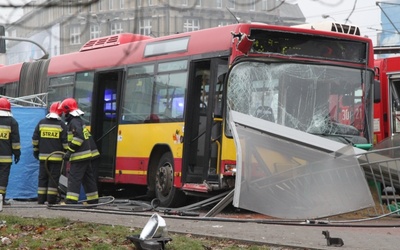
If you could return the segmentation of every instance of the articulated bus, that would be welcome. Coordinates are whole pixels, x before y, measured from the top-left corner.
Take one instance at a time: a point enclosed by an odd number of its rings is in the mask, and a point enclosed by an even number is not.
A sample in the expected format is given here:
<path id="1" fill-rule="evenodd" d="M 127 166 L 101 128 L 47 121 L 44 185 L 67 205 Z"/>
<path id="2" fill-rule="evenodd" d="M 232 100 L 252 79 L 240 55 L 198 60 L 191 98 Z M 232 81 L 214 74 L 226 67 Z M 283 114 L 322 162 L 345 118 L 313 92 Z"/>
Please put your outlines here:
<path id="1" fill-rule="evenodd" d="M 371 143 L 372 138 L 374 66 L 372 41 L 367 38 L 348 33 L 354 26 L 344 25 L 339 32 L 319 30 L 313 28 L 277 26 L 259 23 L 239 23 L 237 24 L 156 38 L 126 33 L 90 40 L 76 53 L 64 54 L 47 59 L 0 67 L 0 94 L 11 97 L 18 97 L 40 93 L 48 93 L 48 104 L 73 96 L 85 113 L 83 117 L 98 145 L 101 155 L 101 159 L 98 171 L 100 185 L 138 185 L 147 186 L 148 194 L 159 198 L 161 206 L 170 207 L 182 205 L 188 195 L 209 196 L 234 188 L 236 165 L 236 153 L 234 141 L 228 121 L 228 107 L 282 125 L 348 144 Z"/>

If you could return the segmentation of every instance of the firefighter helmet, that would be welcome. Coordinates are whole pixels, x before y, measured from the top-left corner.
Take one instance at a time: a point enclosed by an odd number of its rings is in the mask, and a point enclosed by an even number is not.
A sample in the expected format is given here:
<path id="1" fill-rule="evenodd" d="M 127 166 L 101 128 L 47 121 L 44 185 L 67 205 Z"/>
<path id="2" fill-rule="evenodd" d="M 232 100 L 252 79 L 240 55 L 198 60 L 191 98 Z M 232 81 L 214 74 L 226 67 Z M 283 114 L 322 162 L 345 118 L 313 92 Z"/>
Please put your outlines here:
<path id="1" fill-rule="evenodd" d="M 55 102 L 53 103 L 52 103 L 49 109 L 49 113 L 54 113 L 58 115 L 59 116 L 63 115 L 62 114 L 62 112 L 59 108 L 60 104 L 60 102 Z"/>
<path id="2" fill-rule="evenodd" d="M 78 106 L 76 100 L 73 98 L 68 98 L 64 100 L 63 100 L 59 106 L 58 108 L 62 114 L 63 111 L 63 113 L 68 114 L 73 111 L 78 110 Z"/>
<path id="3" fill-rule="evenodd" d="M 8 99 L 4 98 L 0 98 L 0 110 L 9 111 L 11 110 L 11 105 Z"/>

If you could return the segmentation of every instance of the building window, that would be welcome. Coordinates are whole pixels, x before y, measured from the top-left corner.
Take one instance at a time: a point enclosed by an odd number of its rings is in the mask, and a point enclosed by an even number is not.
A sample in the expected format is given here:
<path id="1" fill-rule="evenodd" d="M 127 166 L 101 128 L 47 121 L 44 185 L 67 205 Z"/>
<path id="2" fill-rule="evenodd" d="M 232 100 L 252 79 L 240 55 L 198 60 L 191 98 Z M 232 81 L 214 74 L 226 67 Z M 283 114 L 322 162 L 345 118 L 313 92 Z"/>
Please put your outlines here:
<path id="1" fill-rule="evenodd" d="M 67 7 L 67 14 L 72 14 L 72 3 L 70 2 L 68 2 Z"/>
<path id="2" fill-rule="evenodd" d="M 201 7 L 201 0 L 197 0 L 196 3 L 196 7 Z"/>
<path id="3" fill-rule="evenodd" d="M 114 0 L 109 0 L 109 10 L 113 10 L 114 8 Z"/>
<path id="4" fill-rule="evenodd" d="M 120 9 L 124 9 L 125 7 L 125 0 L 120 0 Z"/>
<path id="5" fill-rule="evenodd" d="M 137 3 L 137 7 L 141 7 L 142 3 L 142 0 L 138 0 L 136 1 Z"/>
<path id="6" fill-rule="evenodd" d="M 267 10 L 267 6 L 268 8 L 267 4 L 268 0 L 262 0 L 262 10 Z"/>
<path id="7" fill-rule="evenodd" d="M 100 33 L 101 33 L 99 24 L 91 24 L 90 29 L 90 39 L 98 38 L 100 37 Z"/>
<path id="8" fill-rule="evenodd" d="M 235 0 L 228 0 L 227 5 L 228 8 L 231 9 L 235 9 Z"/>
<path id="9" fill-rule="evenodd" d="M 48 9 L 47 12 L 47 20 L 53 20 L 53 14 L 54 10 L 50 9 Z"/>
<path id="10" fill-rule="evenodd" d="M 217 8 L 222 8 L 222 0 L 216 0 L 216 4 Z"/>
<path id="11" fill-rule="evenodd" d="M 256 1 L 254 0 L 250 0 L 249 7 L 250 7 L 250 11 L 255 11 L 256 3 Z"/>
<path id="12" fill-rule="evenodd" d="M 80 40 L 81 33 L 80 30 L 80 26 L 74 26 L 70 27 L 70 44 L 73 45 L 79 44 L 81 43 Z"/>
<path id="13" fill-rule="evenodd" d="M 149 35 L 151 34 L 152 24 L 152 19 L 150 18 L 146 18 L 148 19 L 141 19 L 140 22 L 139 30 L 140 34 L 145 35 Z"/>
<path id="14" fill-rule="evenodd" d="M 119 34 L 123 32 L 122 23 L 120 22 L 114 22 L 112 23 L 111 24 L 111 35 Z"/>
<path id="15" fill-rule="evenodd" d="M 83 4 L 82 0 L 79 0 L 78 3 L 78 7 L 77 5 L 78 11 L 78 13 L 82 13 L 83 6 L 82 8 Z"/>
<path id="16" fill-rule="evenodd" d="M 148 6 L 153 6 L 154 5 L 153 0 L 148 0 Z"/>
<path id="17" fill-rule="evenodd" d="M 183 6 L 187 6 L 188 4 L 188 0 L 182 0 L 182 4 Z"/>
<path id="18" fill-rule="evenodd" d="M 197 19 L 186 19 L 184 25 L 183 30 L 184 32 L 188 32 L 198 30 L 200 30 L 200 21 Z"/>
<path id="19" fill-rule="evenodd" d="M 98 0 L 98 5 L 97 3 L 98 9 L 98 11 L 102 11 L 102 0 Z"/>

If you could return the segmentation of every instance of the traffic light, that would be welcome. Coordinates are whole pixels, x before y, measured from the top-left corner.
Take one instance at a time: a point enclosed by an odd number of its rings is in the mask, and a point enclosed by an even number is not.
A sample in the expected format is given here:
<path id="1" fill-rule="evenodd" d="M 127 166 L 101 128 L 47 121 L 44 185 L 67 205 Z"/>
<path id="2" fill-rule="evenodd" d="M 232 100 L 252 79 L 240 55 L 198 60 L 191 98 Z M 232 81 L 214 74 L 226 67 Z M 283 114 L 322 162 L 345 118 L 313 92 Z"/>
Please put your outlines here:
<path id="1" fill-rule="evenodd" d="M 6 53 L 6 48 L 5 39 L 1 38 L 0 39 L 0 53 Z M 5 27 L 1 25 L 0 28 L 0 36 L 4 37 L 5 35 Z"/>

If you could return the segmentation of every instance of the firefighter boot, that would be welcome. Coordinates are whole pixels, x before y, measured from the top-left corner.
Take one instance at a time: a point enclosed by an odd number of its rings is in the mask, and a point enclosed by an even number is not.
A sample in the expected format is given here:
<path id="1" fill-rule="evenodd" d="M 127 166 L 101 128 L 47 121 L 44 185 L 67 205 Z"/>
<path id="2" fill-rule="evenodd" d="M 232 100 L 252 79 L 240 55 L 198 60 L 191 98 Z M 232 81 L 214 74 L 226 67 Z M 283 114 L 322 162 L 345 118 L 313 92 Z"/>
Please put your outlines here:
<path id="1" fill-rule="evenodd" d="M 46 194 L 38 194 L 38 204 L 44 204 L 46 200 Z"/>
<path id="2" fill-rule="evenodd" d="M 94 199 L 92 200 L 87 200 L 87 204 L 98 204 L 98 199 Z"/>
<path id="3" fill-rule="evenodd" d="M 47 194 L 47 198 L 48 204 L 57 204 L 58 202 L 58 197 L 57 195 L 49 194 L 48 196 Z"/>
<path id="4" fill-rule="evenodd" d="M 6 195 L 6 193 L 4 193 L 3 196 L 3 200 L 2 201 L 3 205 L 11 205 L 10 201 L 5 199 Z"/>
<path id="5" fill-rule="evenodd" d="M 68 204 L 78 204 L 78 202 L 74 200 L 68 199 L 66 199 L 65 203 Z"/>

